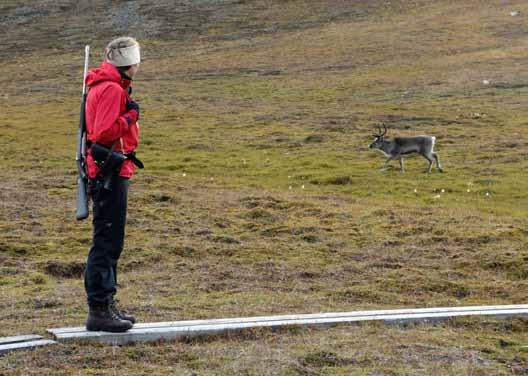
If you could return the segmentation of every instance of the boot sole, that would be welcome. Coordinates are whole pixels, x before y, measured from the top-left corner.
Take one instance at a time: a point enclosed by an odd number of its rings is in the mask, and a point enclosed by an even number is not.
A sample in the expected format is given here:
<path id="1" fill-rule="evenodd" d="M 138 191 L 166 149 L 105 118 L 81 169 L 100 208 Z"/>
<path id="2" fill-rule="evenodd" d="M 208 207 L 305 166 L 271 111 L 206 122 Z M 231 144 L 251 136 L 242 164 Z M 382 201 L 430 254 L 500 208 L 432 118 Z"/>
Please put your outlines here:
<path id="1" fill-rule="evenodd" d="M 89 331 L 100 331 L 116 333 L 126 332 L 127 331 L 133 327 L 133 324 L 129 321 L 127 321 L 131 324 L 127 327 L 125 328 L 110 328 L 102 326 L 92 325 L 86 325 L 86 330 Z"/>

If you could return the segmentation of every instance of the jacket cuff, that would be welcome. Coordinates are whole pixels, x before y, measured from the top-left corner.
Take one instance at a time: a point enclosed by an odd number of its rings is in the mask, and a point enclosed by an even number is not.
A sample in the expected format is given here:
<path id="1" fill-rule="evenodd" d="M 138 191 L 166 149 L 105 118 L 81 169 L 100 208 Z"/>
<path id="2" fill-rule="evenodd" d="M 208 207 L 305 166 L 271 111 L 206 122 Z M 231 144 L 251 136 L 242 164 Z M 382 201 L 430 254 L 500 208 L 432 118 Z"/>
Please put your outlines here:
<path id="1" fill-rule="evenodd" d="M 137 120 L 138 115 L 136 110 L 132 109 L 123 115 L 126 120 L 128 125 L 132 125 L 131 124 L 136 122 Z"/>

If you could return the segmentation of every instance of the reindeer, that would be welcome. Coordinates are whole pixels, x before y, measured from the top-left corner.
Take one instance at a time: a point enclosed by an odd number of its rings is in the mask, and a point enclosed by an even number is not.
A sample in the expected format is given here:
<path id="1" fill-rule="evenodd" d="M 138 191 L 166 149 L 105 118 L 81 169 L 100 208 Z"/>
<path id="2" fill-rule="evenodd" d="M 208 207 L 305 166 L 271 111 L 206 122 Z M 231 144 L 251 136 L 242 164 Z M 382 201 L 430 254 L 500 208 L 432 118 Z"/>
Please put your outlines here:
<path id="1" fill-rule="evenodd" d="M 430 173 L 432 168 L 433 158 L 436 162 L 437 168 L 439 172 L 443 172 L 438 156 L 433 150 L 435 143 L 436 137 L 432 136 L 401 137 L 397 137 L 392 140 L 385 140 L 384 137 L 387 132 L 387 128 L 384 124 L 384 131 L 382 132 L 380 127 L 378 127 L 378 134 L 374 134 L 375 139 L 373 143 L 369 145 L 369 149 L 378 149 L 388 157 L 383 167 L 383 171 L 387 168 L 389 161 L 399 159 L 400 166 L 402 174 L 404 172 L 403 159 L 403 155 L 417 153 L 429 161 L 428 173 Z"/>

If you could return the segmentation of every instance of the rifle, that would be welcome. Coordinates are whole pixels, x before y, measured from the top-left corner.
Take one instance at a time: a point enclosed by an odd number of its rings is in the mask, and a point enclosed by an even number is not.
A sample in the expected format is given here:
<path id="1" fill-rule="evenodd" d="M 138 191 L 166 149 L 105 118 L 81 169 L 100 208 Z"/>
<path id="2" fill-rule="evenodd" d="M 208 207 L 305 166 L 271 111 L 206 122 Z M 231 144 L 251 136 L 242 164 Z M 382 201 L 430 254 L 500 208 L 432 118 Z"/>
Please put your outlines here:
<path id="1" fill-rule="evenodd" d="M 83 86 L 81 100 L 79 129 L 77 135 L 77 143 L 76 162 L 79 175 L 77 182 L 77 200 L 76 219 L 81 220 L 86 219 L 89 215 L 89 208 L 88 203 L 89 199 L 88 192 L 88 178 L 86 168 L 86 143 L 87 137 L 86 133 L 85 112 L 85 107 L 87 95 L 86 90 L 86 85 L 85 81 L 87 73 L 89 60 L 89 45 L 85 45 L 85 55 L 83 81 Z"/>

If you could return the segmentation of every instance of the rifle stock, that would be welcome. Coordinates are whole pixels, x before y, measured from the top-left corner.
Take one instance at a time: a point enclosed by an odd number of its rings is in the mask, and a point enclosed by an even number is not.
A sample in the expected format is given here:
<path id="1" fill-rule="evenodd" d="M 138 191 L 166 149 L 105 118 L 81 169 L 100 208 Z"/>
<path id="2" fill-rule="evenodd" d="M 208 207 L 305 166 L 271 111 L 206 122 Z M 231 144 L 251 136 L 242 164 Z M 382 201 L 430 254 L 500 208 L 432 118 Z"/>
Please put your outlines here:
<path id="1" fill-rule="evenodd" d="M 83 88 L 81 102 L 79 128 L 77 135 L 77 143 L 76 162 L 79 175 L 77 182 L 76 219 L 81 220 L 86 219 L 89 215 L 88 179 L 86 171 L 86 135 L 85 112 L 86 96 L 87 98 L 85 80 L 88 68 L 89 52 L 89 48 L 88 44 L 85 48 L 85 59 L 83 81 Z"/>
<path id="2" fill-rule="evenodd" d="M 89 214 L 88 202 L 87 183 L 82 177 L 78 177 L 77 182 L 77 197 L 76 220 L 82 220 L 88 218 Z"/>

